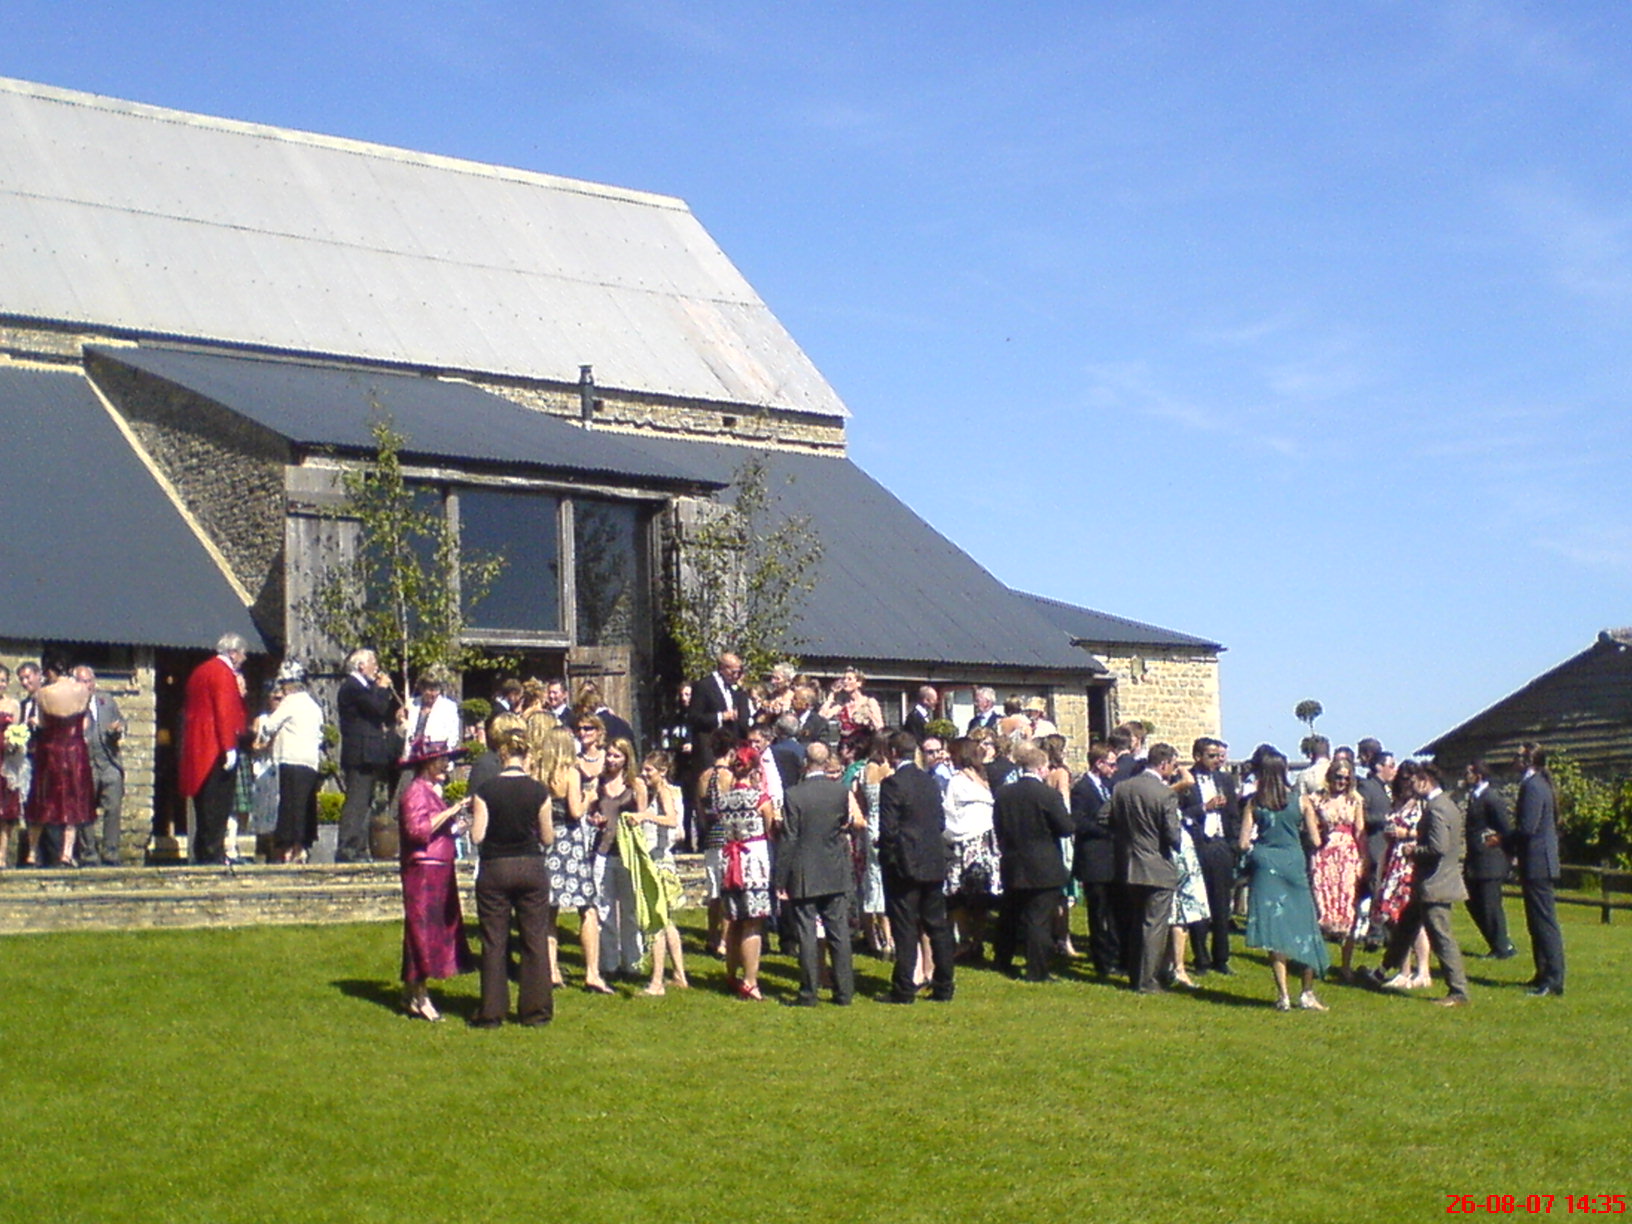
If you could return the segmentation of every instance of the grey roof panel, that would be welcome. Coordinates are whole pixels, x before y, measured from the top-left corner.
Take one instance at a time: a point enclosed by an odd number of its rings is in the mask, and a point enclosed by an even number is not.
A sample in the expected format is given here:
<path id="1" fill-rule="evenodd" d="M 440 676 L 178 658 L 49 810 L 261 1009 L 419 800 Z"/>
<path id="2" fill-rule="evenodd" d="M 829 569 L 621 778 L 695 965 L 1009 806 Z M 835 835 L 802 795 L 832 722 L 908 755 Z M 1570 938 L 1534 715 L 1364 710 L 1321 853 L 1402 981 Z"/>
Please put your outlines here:
<path id="1" fill-rule="evenodd" d="M 848 459 L 669 439 L 654 441 L 678 461 L 728 482 L 751 452 L 766 461 L 773 496 L 781 513 L 809 516 L 825 547 L 816 587 L 806 601 L 798 631 L 804 639 L 797 651 L 808 657 L 862 661 L 891 661 L 1099 673 L 1103 668 L 1071 644 L 1064 633 Z"/>
<path id="2" fill-rule="evenodd" d="M 169 110 L 0 78 L 0 313 L 164 337 L 567 382 L 588 362 L 606 387 L 847 417 L 841 400 L 681 200 L 518 170 Z"/>
<path id="3" fill-rule="evenodd" d="M 0 367 L 0 435 L 15 466 L 11 477 L 0 482 L 0 637 L 209 648 L 226 632 L 239 632 L 258 650 L 265 648 L 246 607 L 78 373 Z"/>
<path id="4" fill-rule="evenodd" d="M 639 438 L 586 429 L 568 420 L 522 406 L 466 383 L 422 376 L 308 362 L 163 348 L 90 346 L 89 353 L 189 389 L 255 422 L 299 446 L 373 451 L 372 424 L 381 410 L 408 440 L 404 454 L 487 464 L 502 464 L 667 484 L 706 485 L 709 479 Z"/>
<path id="5" fill-rule="evenodd" d="M 1041 596 L 1016 591 L 1018 597 L 1035 607 L 1037 611 L 1075 640 L 1088 644 L 1098 643 L 1171 647 L 1190 647 L 1205 651 L 1218 651 L 1224 649 L 1219 643 Z"/>

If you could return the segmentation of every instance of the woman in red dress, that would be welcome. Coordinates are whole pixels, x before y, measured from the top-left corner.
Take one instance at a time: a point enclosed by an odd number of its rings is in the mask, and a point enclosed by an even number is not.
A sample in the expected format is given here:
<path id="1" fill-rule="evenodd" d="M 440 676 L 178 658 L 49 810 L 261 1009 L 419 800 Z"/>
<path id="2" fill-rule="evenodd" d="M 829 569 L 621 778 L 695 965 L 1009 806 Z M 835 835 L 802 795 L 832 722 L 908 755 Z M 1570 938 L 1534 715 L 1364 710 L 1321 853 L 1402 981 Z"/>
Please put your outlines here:
<path id="1" fill-rule="evenodd" d="M 465 937 L 455 871 L 456 839 L 470 800 L 445 805 L 441 789 L 457 747 L 427 742 L 416 745 L 406 763 L 416 767 L 416 776 L 404 790 L 400 803 L 401 873 L 405 914 L 402 968 L 407 1015 L 433 1022 L 442 1019 L 426 993 L 428 979 L 445 979 L 474 970 L 476 963 Z"/>
<path id="2" fill-rule="evenodd" d="M 23 814 L 30 831 L 30 855 L 34 866 L 45 866 L 43 836 L 46 826 L 62 829 L 59 866 L 75 866 L 73 851 L 78 828 L 93 821 L 95 813 L 94 792 L 88 747 L 84 737 L 84 717 L 92 696 L 90 687 L 72 678 L 61 661 L 48 660 L 42 668 L 49 682 L 36 692 L 39 722 L 34 741 L 33 781 Z"/>

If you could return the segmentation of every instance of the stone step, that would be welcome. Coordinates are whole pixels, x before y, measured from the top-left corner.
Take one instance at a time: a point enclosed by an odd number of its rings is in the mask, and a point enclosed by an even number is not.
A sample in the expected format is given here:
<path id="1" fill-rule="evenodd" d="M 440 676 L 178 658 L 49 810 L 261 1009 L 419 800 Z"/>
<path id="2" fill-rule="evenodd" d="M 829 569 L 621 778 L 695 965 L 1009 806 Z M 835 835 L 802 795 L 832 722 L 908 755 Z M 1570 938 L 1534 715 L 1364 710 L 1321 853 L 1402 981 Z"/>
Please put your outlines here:
<path id="1" fill-rule="evenodd" d="M 154 866 L 72 869 L 13 868 L 0 872 L 0 934 L 169 928 L 194 928 L 383 921 L 400 921 L 402 912 L 398 864 L 383 861 L 370 863 L 289 865 L 249 864 L 234 866 Z M 689 907 L 702 904 L 703 876 L 700 856 L 675 856 Z M 474 918 L 474 864 L 466 862 L 457 865 L 466 917 Z"/>

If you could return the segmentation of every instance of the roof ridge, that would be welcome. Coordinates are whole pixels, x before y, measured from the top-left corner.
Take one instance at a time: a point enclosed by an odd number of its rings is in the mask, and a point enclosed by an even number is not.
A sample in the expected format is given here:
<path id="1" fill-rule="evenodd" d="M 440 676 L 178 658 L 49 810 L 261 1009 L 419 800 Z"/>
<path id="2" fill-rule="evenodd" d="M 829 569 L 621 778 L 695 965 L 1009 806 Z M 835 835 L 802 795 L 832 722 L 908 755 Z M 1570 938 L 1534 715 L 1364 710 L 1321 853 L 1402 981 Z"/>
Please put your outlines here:
<path id="1" fill-rule="evenodd" d="M 562 191 L 690 212 L 689 204 L 678 197 L 475 160 L 414 150 L 405 147 L 170 108 L 86 91 L 73 90 L 0 75 L 0 91 L 71 105 L 176 124 L 312 146 L 364 157 L 372 157 L 486 177 L 529 183 Z"/>

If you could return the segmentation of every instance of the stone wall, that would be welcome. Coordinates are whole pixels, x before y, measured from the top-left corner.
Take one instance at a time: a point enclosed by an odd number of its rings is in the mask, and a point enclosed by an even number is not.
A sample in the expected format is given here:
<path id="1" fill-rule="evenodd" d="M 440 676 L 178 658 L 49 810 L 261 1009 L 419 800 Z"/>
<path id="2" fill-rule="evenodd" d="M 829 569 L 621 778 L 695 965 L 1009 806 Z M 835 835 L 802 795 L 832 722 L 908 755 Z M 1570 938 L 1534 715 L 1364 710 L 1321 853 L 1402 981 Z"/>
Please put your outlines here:
<path id="1" fill-rule="evenodd" d="M 1188 760 L 1191 743 L 1200 736 L 1218 736 L 1222 730 L 1218 656 L 1197 653 L 1190 649 L 1149 647 L 1136 651 L 1094 654 L 1117 679 L 1112 698 L 1112 723 L 1136 719 L 1154 724 L 1153 742 L 1166 742 L 1178 749 L 1182 760 Z"/>
<path id="2" fill-rule="evenodd" d="M 755 407 L 693 401 L 595 387 L 594 426 L 625 432 L 652 433 L 734 444 L 845 453 L 844 420 L 809 414 L 767 410 Z M 489 378 L 471 380 L 475 385 L 528 407 L 577 420 L 581 417 L 582 400 L 577 386 Z"/>
<path id="3" fill-rule="evenodd" d="M 283 629 L 284 472 L 292 455 L 279 437 L 191 392 L 147 376 L 134 375 L 125 367 L 91 356 L 86 367 L 224 558 L 238 582 L 252 596 L 251 614 L 262 629 L 281 639 Z"/>

